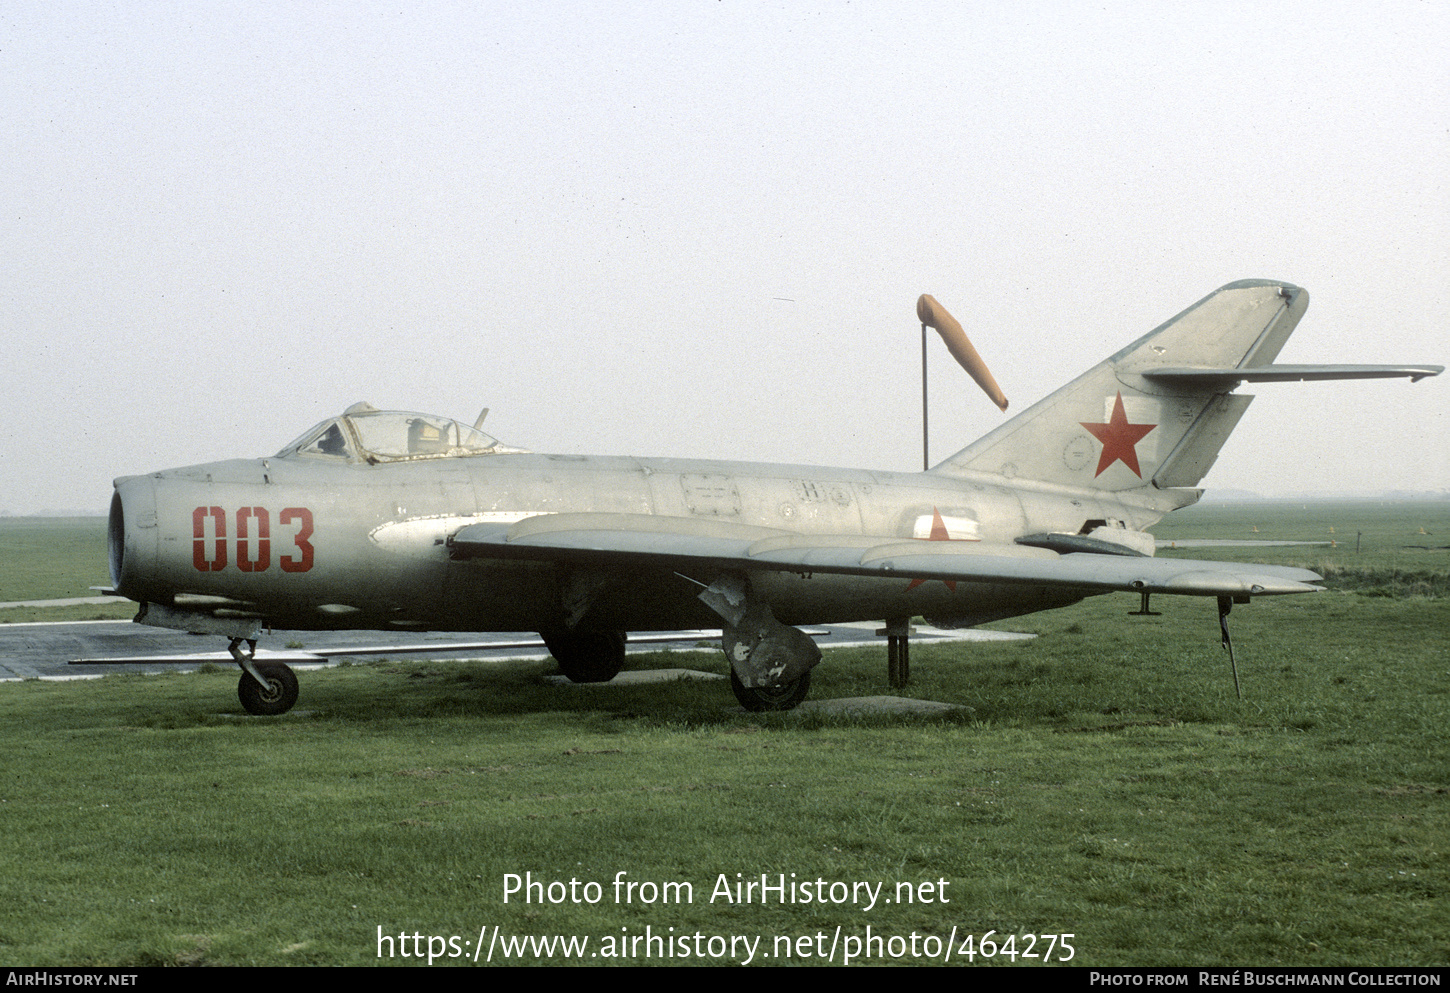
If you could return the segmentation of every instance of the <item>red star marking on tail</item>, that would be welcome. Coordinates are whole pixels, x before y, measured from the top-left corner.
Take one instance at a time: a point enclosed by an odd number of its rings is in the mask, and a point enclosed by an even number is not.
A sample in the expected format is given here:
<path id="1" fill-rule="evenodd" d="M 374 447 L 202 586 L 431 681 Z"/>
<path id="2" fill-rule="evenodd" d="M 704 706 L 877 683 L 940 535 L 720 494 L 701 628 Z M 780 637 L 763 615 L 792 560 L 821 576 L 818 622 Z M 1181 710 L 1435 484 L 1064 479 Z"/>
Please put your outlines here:
<path id="1" fill-rule="evenodd" d="M 952 540 L 937 508 L 933 507 L 933 522 L 929 537 L 924 540 L 937 541 L 947 541 Z M 926 581 L 918 578 L 911 581 L 907 588 L 908 592 Z M 956 581 L 943 581 L 950 591 L 956 592 Z"/>
<path id="2" fill-rule="evenodd" d="M 1106 423 L 1078 422 L 1103 444 L 1103 448 L 1094 477 L 1100 475 L 1116 461 L 1120 461 L 1141 478 L 1141 473 L 1135 447 L 1138 441 L 1156 428 L 1157 424 L 1132 424 L 1128 422 L 1125 412 L 1120 390 L 1116 397 L 1110 420 Z"/>

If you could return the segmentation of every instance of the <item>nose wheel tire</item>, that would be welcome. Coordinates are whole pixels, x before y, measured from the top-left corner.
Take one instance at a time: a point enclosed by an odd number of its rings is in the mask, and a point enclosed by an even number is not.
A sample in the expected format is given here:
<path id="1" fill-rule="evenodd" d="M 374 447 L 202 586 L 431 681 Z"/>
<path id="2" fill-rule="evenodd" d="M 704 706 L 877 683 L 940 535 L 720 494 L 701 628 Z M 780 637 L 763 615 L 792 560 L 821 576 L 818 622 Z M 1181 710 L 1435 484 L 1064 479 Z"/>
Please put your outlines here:
<path id="1" fill-rule="evenodd" d="M 256 667 L 268 684 L 265 690 L 250 674 L 242 673 L 238 686 L 238 697 L 245 710 L 251 714 L 261 716 L 280 715 L 290 710 L 297 701 L 299 690 L 298 681 L 294 672 L 286 664 L 275 663 L 256 663 Z"/>
<path id="2" fill-rule="evenodd" d="M 746 710 L 751 712 L 784 711 L 793 709 L 808 696 L 810 685 L 810 672 L 808 671 L 795 681 L 770 687 L 746 687 L 732 669 L 731 676 L 731 687 L 737 699 Z"/>

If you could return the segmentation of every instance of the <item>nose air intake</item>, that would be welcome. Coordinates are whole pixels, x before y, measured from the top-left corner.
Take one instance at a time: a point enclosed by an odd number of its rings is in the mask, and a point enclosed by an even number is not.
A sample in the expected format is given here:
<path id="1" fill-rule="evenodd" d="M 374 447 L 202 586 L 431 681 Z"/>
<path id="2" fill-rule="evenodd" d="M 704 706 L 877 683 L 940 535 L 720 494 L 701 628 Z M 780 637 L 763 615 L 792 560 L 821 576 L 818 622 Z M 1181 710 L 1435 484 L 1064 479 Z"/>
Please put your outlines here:
<path id="1" fill-rule="evenodd" d="M 156 499 L 155 480 L 144 475 L 117 478 L 110 507 L 107 532 L 108 564 L 111 583 L 117 594 L 139 600 L 146 585 L 155 579 L 156 557 Z"/>
<path id="2" fill-rule="evenodd" d="M 123 570 L 125 554 L 125 514 L 119 491 L 113 493 L 109 514 L 107 543 L 108 548 L 109 573 L 112 586 L 119 589 Z"/>

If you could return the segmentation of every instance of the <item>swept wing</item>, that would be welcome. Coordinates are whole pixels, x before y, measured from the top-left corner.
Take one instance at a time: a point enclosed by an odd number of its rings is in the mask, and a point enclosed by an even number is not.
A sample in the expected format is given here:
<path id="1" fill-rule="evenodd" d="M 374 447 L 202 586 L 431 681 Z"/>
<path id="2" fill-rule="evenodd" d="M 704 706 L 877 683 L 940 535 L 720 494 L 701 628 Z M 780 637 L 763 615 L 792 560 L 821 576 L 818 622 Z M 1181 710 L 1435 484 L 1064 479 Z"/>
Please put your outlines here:
<path id="1" fill-rule="evenodd" d="M 535 516 L 513 524 L 485 523 L 462 527 L 449 542 L 453 558 L 544 560 L 604 566 L 652 564 L 665 568 L 713 573 L 725 569 L 1073 587 L 1099 592 L 1122 591 L 1213 596 L 1273 595 L 1315 591 L 1321 577 L 1306 569 L 1251 564 L 1059 551 L 1015 543 L 932 541 L 856 535 L 809 535 L 717 521 L 629 514 L 569 513 Z"/>

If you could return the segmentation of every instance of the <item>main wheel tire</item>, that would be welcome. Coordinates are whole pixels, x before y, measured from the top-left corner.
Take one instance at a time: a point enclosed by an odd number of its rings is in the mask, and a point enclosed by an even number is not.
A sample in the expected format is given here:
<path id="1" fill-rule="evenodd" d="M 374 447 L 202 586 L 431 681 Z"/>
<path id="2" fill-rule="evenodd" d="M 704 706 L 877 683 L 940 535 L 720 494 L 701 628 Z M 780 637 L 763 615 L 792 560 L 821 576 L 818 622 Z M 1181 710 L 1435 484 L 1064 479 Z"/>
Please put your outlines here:
<path id="1" fill-rule="evenodd" d="M 295 705 L 299 694 L 298 680 L 294 672 L 285 663 L 256 663 L 257 669 L 268 683 L 268 687 L 264 690 L 250 674 L 243 672 L 238 685 L 238 697 L 245 710 L 251 714 L 261 716 L 279 715 L 287 712 Z"/>
<path id="2" fill-rule="evenodd" d="M 558 663 L 561 673 L 574 683 L 591 683 L 606 682 L 614 678 L 624 666 L 626 635 L 621 631 L 591 630 L 567 632 L 558 631 L 541 633 L 543 640 Z"/>
<path id="3" fill-rule="evenodd" d="M 793 709 L 804 700 L 810 690 L 811 675 L 809 670 L 796 681 L 769 687 L 746 687 L 731 668 L 731 687 L 737 699 L 746 710 L 751 712 L 786 711 Z"/>

